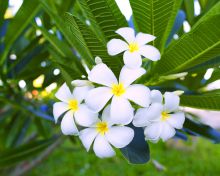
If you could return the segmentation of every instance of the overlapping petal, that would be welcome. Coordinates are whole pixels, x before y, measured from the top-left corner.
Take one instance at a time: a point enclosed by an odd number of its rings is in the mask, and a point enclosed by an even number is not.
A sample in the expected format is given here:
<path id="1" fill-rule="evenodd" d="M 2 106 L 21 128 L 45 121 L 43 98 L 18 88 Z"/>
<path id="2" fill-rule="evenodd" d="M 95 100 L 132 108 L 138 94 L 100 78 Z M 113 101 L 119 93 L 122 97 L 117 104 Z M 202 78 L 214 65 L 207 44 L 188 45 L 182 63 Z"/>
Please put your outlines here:
<path id="1" fill-rule="evenodd" d="M 156 90 L 152 90 L 150 94 L 152 103 L 161 103 L 162 105 L 163 100 L 163 96 L 160 91 Z"/>
<path id="2" fill-rule="evenodd" d="M 137 42 L 139 45 L 140 46 L 144 45 L 156 39 L 156 37 L 152 35 L 143 33 L 141 32 L 140 32 L 136 35 L 135 42 Z"/>
<path id="3" fill-rule="evenodd" d="M 170 114 L 170 118 L 167 119 L 167 122 L 173 127 L 177 129 L 181 129 L 183 126 L 185 120 L 185 116 L 183 112 L 176 112 L 178 113 Z"/>
<path id="4" fill-rule="evenodd" d="M 111 69 L 107 67 L 108 66 L 102 63 L 101 63 L 97 65 L 93 67 L 93 68 L 89 74 L 88 77 L 88 79 L 92 82 L 103 85 L 110 87 L 113 85 L 111 84 L 117 84 L 118 82 L 114 74 L 111 70 Z"/>
<path id="5" fill-rule="evenodd" d="M 162 127 L 161 136 L 160 136 L 163 141 L 165 141 L 171 138 L 175 135 L 176 132 L 174 128 L 169 125 L 168 123 L 164 122 L 162 125 L 161 123 Z"/>
<path id="6" fill-rule="evenodd" d="M 122 83 L 123 83 L 124 86 L 127 87 L 136 80 L 140 77 L 146 73 L 146 70 L 142 68 L 134 69 L 127 68 L 125 65 L 121 70 L 119 78 L 119 82 Z"/>
<path id="7" fill-rule="evenodd" d="M 114 39 L 110 40 L 107 44 L 107 46 L 108 54 L 112 56 L 116 55 L 126 50 L 128 50 L 128 44 L 125 42 L 119 39 Z"/>
<path id="8" fill-rule="evenodd" d="M 112 121 L 116 124 L 121 124 L 125 125 L 130 123 L 132 120 L 134 115 L 134 111 L 130 103 L 127 99 L 119 97 L 114 96 L 112 99 L 111 106 L 111 117 Z"/>
<path id="9" fill-rule="evenodd" d="M 95 138 L 94 142 L 93 149 L 96 155 L 101 158 L 111 157 L 115 155 L 115 153 L 111 146 L 108 142 L 105 136 L 104 135 L 100 135 L 100 134 Z"/>
<path id="10" fill-rule="evenodd" d="M 146 58 L 152 60 L 152 61 L 156 61 L 160 59 L 161 55 L 160 57 L 160 53 L 158 49 L 153 46 L 149 45 L 145 45 L 141 47 L 140 48 L 139 53 Z"/>
<path id="11" fill-rule="evenodd" d="M 57 122 L 59 117 L 65 112 L 69 109 L 68 104 L 63 102 L 56 102 L 58 103 L 54 103 L 53 106 L 53 114 L 55 121 L 56 124 Z"/>
<path id="12" fill-rule="evenodd" d="M 135 38 L 135 33 L 133 29 L 128 27 L 122 27 L 124 28 L 119 28 L 121 29 L 116 30 L 116 33 L 120 35 L 129 43 L 134 42 Z"/>
<path id="13" fill-rule="evenodd" d="M 64 83 L 59 89 L 55 95 L 56 97 L 57 98 L 62 101 L 68 103 L 68 101 L 74 98 L 72 93 L 71 93 L 69 88 L 68 87 L 66 83 Z"/>
<path id="14" fill-rule="evenodd" d="M 143 85 L 139 84 L 132 84 L 134 85 L 130 85 L 126 90 L 126 92 L 124 96 L 125 97 L 130 100 L 143 107 L 148 107 L 150 103 L 150 92 L 149 88 Z"/>
<path id="15" fill-rule="evenodd" d="M 124 62 L 127 67 L 132 69 L 136 69 L 140 67 L 142 64 L 142 60 L 141 55 L 137 52 L 135 52 L 125 51 L 123 57 Z"/>
<path id="16" fill-rule="evenodd" d="M 160 136 L 162 132 L 162 124 L 159 122 L 155 122 L 157 123 L 148 124 L 150 125 L 146 127 L 144 131 L 145 136 L 146 140 L 154 141 L 155 142 L 159 140 L 160 138 Z"/>
<path id="17" fill-rule="evenodd" d="M 128 127 L 122 126 L 114 126 L 113 128 L 112 126 L 106 134 L 106 137 L 109 142 L 115 147 L 118 148 L 122 148 L 128 145 L 132 140 L 134 136 L 134 130 Z"/>
<path id="18" fill-rule="evenodd" d="M 167 112 L 173 112 L 177 110 L 178 110 L 179 104 L 180 101 L 179 96 L 178 96 L 175 94 L 171 92 L 165 92 L 164 97 L 165 101 L 164 108 Z"/>
<path id="19" fill-rule="evenodd" d="M 98 134 L 97 130 L 94 128 L 87 128 L 85 129 L 81 131 L 80 130 L 79 137 L 87 151 L 89 151 L 90 148 L 95 138 Z"/>
<path id="20" fill-rule="evenodd" d="M 61 129 L 64 135 L 78 135 L 78 133 L 79 133 L 74 121 L 73 112 L 74 111 L 68 111 L 64 116 L 61 122 Z"/>
<path id="21" fill-rule="evenodd" d="M 85 100 L 85 101 L 89 108 L 96 112 L 99 112 L 102 108 L 103 110 L 103 108 L 113 95 L 112 91 L 111 93 L 111 88 L 105 87 L 100 87 L 93 89 L 89 91 Z"/>

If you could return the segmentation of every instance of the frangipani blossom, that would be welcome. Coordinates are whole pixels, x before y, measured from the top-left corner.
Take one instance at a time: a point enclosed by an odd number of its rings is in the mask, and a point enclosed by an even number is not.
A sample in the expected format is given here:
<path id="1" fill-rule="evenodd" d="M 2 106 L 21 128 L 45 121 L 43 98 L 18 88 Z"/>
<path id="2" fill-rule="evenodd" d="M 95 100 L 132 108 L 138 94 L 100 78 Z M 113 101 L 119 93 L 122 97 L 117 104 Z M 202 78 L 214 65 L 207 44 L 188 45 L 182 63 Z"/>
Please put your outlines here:
<path id="1" fill-rule="evenodd" d="M 134 69 L 130 69 L 124 66 L 120 72 L 119 81 L 118 81 L 113 73 L 105 64 L 101 63 L 93 67 L 87 78 L 92 82 L 99 84 L 104 86 L 95 88 L 89 91 L 85 101 L 89 108 L 98 113 L 106 104 L 112 97 L 110 109 L 111 116 L 116 124 L 128 124 L 132 121 L 134 114 L 134 110 L 129 101 L 130 100 L 139 105 L 143 107 L 148 107 L 150 102 L 150 89 L 143 85 L 135 84 L 131 85 L 134 81 L 143 75 L 146 71 L 142 68 Z"/>
<path id="2" fill-rule="evenodd" d="M 60 88 L 55 95 L 61 102 L 54 103 L 53 108 L 53 113 L 56 124 L 57 122 L 59 117 L 64 113 L 65 113 L 63 118 L 61 122 L 61 129 L 64 135 L 76 135 L 79 133 L 77 128 L 76 123 L 82 126 L 88 126 L 92 124 L 97 120 L 98 116 L 98 114 L 92 111 L 83 103 L 82 102 L 87 94 L 88 92 L 92 87 L 87 86 L 79 87 L 75 87 L 75 88 L 72 94 L 71 92 L 67 86 L 65 82 Z"/>
<path id="3" fill-rule="evenodd" d="M 123 57 L 124 62 L 126 66 L 133 69 L 136 68 L 140 67 L 142 64 L 142 60 L 141 56 L 143 56 L 153 61 L 156 61 L 160 59 L 160 54 L 159 50 L 155 48 L 156 47 L 149 45 L 145 45 L 148 43 L 154 40 L 155 40 L 156 37 L 152 35 L 139 32 L 135 37 L 135 33 L 133 29 L 128 27 L 124 27 L 117 30 L 116 33 L 123 37 L 126 40 L 124 41 L 120 39 L 113 39 L 108 42 L 107 46 L 108 54 L 113 56 L 118 54 L 124 52 Z"/>
<path id="4" fill-rule="evenodd" d="M 103 111 L 101 120 L 98 119 L 95 123 L 87 128 L 80 131 L 79 137 L 81 140 L 87 151 L 89 151 L 90 148 L 94 140 L 93 149 L 94 151 L 97 156 L 101 158 L 110 157 L 115 155 L 115 152 L 112 147 L 113 146 L 117 148 L 122 148 L 128 145 L 132 140 L 134 136 L 134 132 L 132 128 L 124 126 L 114 126 L 114 124 L 111 120 L 110 115 L 110 106 L 108 105 Z"/>
<path id="5" fill-rule="evenodd" d="M 164 95 L 164 104 L 163 101 L 163 97 L 159 90 L 154 90 L 152 91 L 151 92 L 151 97 L 152 103 L 149 108 L 143 108 L 139 109 L 135 115 L 133 122 L 134 126 L 139 127 L 145 127 L 144 133 L 145 135 L 146 140 L 149 140 L 153 142 L 157 142 L 160 138 L 164 141 L 165 141 L 174 136 L 176 132 L 175 129 L 181 129 L 185 120 L 185 116 L 184 113 L 179 111 L 179 101 L 180 101 L 179 97 L 175 94 L 171 92 L 166 92 Z"/>

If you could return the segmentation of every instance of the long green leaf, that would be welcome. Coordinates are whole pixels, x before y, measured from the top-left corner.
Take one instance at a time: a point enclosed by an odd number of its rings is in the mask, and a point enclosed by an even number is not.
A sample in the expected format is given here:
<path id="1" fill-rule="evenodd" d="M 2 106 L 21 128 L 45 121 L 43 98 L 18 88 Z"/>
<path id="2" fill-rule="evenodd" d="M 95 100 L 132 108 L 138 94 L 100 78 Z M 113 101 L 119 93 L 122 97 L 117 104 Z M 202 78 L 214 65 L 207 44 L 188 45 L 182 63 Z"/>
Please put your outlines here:
<path id="1" fill-rule="evenodd" d="M 46 140 L 42 140 L 33 142 L 26 144 L 23 145 L 13 149 L 9 149 L 5 150 L 1 155 L 0 153 L 0 165 L 1 169 L 3 167 L 9 166 L 16 163 L 33 156 L 35 155 L 46 148 L 54 142 L 55 142 L 56 138 L 51 138 L 53 139 Z"/>
<path id="2" fill-rule="evenodd" d="M 0 65 L 3 63 L 7 56 L 12 46 L 12 45 L 15 41 L 29 24 L 30 24 L 30 22 L 39 11 L 40 10 L 40 6 L 38 0 L 25 0 L 20 8 L 13 19 L 11 21 L 8 27 L 4 42 L 5 44 L 5 48 L 2 56 L 0 59 Z"/>
<path id="3" fill-rule="evenodd" d="M 153 43 L 155 46 L 159 48 L 162 53 L 168 37 L 171 31 L 179 8 L 182 1 L 180 0 L 162 0 L 164 1 L 158 0 L 130 0 L 130 2 L 133 12 L 133 17 L 135 25 L 138 31 L 148 33 L 153 35 L 157 37 L 157 38 Z"/>
<path id="4" fill-rule="evenodd" d="M 8 6 L 8 2 L 10 2 L 6 0 L 2 0 L 1 2 L 0 0 L 0 29 L 2 25 L 4 20 L 4 15 L 6 10 Z"/>
<path id="5" fill-rule="evenodd" d="M 158 73 L 163 75 L 175 73 L 188 69 L 192 67 L 210 60 L 214 57 L 220 55 L 220 23 L 217 22 L 220 20 L 220 1 L 216 6 L 211 9 L 206 15 L 197 22 L 190 32 L 184 35 L 175 43 L 168 48 L 163 55 L 160 61 L 158 62 L 154 71 Z"/>
<path id="6" fill-rule="evenodd" d="M 218 93 L 205 93 L 207 94 L 191 95 L 182 95 L 180 99 L 182 100 L 180 102 L 181 106 L 185 106 L 190 107 L 201 109 L 214 110 L 220 110 L 220 94 Z"/>

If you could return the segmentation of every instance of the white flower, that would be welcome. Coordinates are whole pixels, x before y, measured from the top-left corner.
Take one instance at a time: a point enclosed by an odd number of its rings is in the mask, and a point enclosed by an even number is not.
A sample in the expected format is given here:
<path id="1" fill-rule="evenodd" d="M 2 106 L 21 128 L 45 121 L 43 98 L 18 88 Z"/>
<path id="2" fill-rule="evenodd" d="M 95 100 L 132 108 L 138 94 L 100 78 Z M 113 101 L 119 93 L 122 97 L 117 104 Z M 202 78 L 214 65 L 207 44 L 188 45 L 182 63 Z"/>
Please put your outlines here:
<path id="1" fill-rule="evenodd" d="M 174 136 L 176 132 L 175 129 L 181 129 L 185 120 L 185 116 L 184 113 L 179 111 L 179 97 L 174 93 L 170 92 L 166 92 L 164 95 L 164 105 L 163 102 L 163 97 L 159 90 L 153 90 L 152 92 L 151 90 L 151 95 L 152 103 L 149 108 L 143 108 L 139 109 L 135 115 L 133 122 L 134 126 L 139 127 L 145 127 L 144 133 L 147 141 L 148 140 L 149 140 L 153 142 L 157 142 L 160 138 L 164 141 Z"/>
<path id="2" fill-rule="evenodd" d="M 141 56 L 143 56 L 153 61 L 156 61 L 160 59 L 160 52 L 155 47 L 150 45 L 145 45 L 148 43 L 152 41 L 157 37 L 154 36 L 149 34 L 139 33 L 135 36 L 135 33 L 133 29 L 128 27 L 124 27 L 117 30 L 116 33 L 122 36 L 126 41 L 126 42 L 120 39 L 113 39 L 108 42 L 107 47 L 107 48 L 109 55 L 116 55 L 122 52 L 124 52 L 123 57 L 124 62 L 127 67 L 132 68 L 137 68 L 141 66 L 142 64 L 142 60 Z"/>
<path id="3" fill-rule="evenodd" d="M 102 118 L 100 121 L 99 119 L 92 125 L 90 127 L 80 131 L 79 137 L 81 140 L 87 151 L 89 151 L 90 147 L 94 140 L 93 149 L 94 151 L 97 156 L 101 158 L 110 157 L 115 155 L 115 153 L 112 147 L 113 146 L 117 148 L 122 148 L 128 145 L 132 140 L 134 136 L 134 132 L 133 129 L 125 126 L 112 126 L 115 124 L 111 121 L 110 114 L 110 106 L 108 105 L 104 110 L 102 114 Z"/>
<path id="4" fill-rule="evenodd" d="M 83 103 L 82 102 L 85 97 L 90 89 L 92 89 L 87 86 L 80 87 L 76 87 L 72 94 L 70 91 L 66 84 L 67 83 L 64 83 L 55 95 L 61 102 L 54 103 L 53 108 L 53 113 L 56 124 L 57 122 L 59 117 L 63 114 L 64 114 L 64 116 L 61 122 L 61 129 L 64 135 L 76 135 L 78 134 L 78 130 L 76 125 L 75 122 L 80 125 L 83 126 L 87 126 L 92 124 L 97 120 L 98 116 L 98 114 L 92 111 Z"/>
<path id="5" fill-rule="evenodd" d="M 92 82 L 103 85 L 102 87 L 95 88 L 89 91 L 85 101 L 89 108 L 96 112 L 99 112 L 106 105 L 108 101 L 112 98 L 111 103 L 111 108 L 110 112 L 113 119 L 115 123 L 120 124 L 129 124 L 132 120 L 134 115 L 133 113 L 134 111 L 128 99 L 139 105 L 143 107 L 149 106 L 150 100 L 150 91 L 145 85 L 135 84 L 131 85 L 131 83 L 141 76 L 146 72 L 143 68 L 134 69 L 130 69 L 124 66 L 120 73 L 119 80 L 118 82 L 116 78 L 112 71 L 104 64 L 100 63 L 93 68 L 89 74 L 88 79 Z"/>

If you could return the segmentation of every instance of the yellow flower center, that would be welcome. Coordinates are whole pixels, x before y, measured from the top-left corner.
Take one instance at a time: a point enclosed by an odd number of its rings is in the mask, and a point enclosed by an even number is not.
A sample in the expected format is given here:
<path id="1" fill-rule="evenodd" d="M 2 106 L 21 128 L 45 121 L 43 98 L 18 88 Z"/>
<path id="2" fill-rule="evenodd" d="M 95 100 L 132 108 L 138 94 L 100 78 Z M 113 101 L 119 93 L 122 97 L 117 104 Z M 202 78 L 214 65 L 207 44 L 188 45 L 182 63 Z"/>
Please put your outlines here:
<path id="1" fill-rule="evenodd" d="M 163 111 L 161 114 L 161 121 L 165 121 L 171 116 L 165 111 Z"/>
<path id="2" fill-rule="evenodd" d="M 130 52 L 134 52 L 139 50 L 139 46 L 138 43 L 134 42 L 133 42 L 129 44 L 129 50 Z"/>
<path id="3" fill-rule="evenodd" d="M 125 93 L 125 89 L 123 84 L 119 83 L 121 84 L 116 85 L 118 84 L 113 84 L 112 89 L 112 93 L 116 96 L 120 96 Z"/>
<path id="4" fill-rule="evenodd" d="M 78 110 L 79 106 L 78 108 L 78 101 L 75 99 L 71 100 L 68 102 L 69 109 L 73 110 L 74 112 Z"/>
<path id="5" fill-rule="evenodd" d="M 108 124 L 105 122 L 98 122 L 96 125 L 96 129 L 98 132 L 99 133 L 102 135 L 104 135 L 109 129 L 108 128 Z"/>

